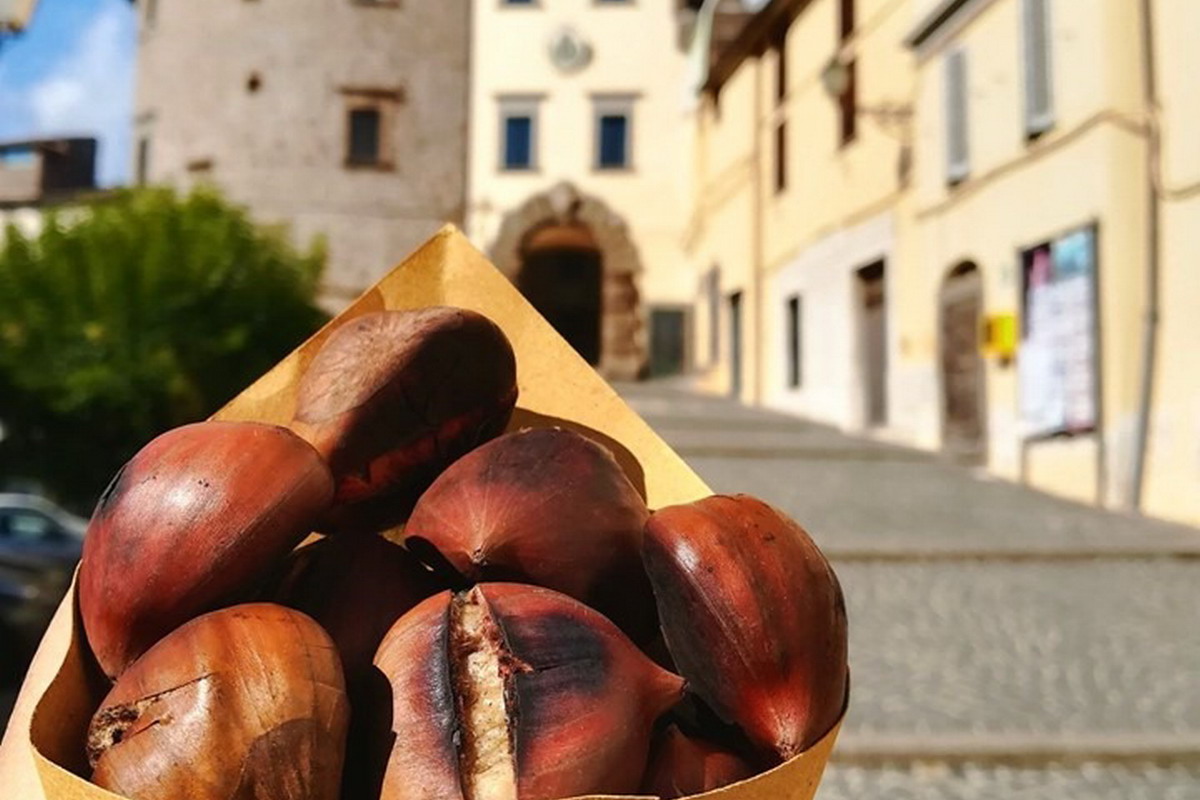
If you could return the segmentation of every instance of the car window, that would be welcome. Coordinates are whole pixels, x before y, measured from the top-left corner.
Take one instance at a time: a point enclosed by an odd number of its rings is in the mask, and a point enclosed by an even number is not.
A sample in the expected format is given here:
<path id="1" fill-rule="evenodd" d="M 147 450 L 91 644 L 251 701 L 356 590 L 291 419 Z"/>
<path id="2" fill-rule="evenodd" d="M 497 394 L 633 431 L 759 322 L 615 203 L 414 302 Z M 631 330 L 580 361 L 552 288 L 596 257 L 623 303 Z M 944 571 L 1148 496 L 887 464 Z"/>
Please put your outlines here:
<path id="1" fill-rule="evenodd" d="M 32 511 L 19 510 L 9 512 L 6 519 L 0 522 L 0 534 L 10 541 L 23 542 L 34 542 L 43 541 L 54 538 L 57 531 L 55 523 L 45 515 Z"/>

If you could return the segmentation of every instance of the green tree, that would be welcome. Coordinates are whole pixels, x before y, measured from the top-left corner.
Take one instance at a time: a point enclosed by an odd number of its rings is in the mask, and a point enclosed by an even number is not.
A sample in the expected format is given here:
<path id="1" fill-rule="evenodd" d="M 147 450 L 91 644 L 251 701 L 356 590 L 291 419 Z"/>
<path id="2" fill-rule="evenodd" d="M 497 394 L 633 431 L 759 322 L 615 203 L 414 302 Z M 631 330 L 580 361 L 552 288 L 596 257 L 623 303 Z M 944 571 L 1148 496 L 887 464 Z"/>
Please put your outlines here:
<path id="1" fill-rule="evenodd" d="M 254 226 L 243 211 L 226 203 L 213 190 L 198 190 L 183 198 L 166 188 L 126 190 L 65 215 L 51 216 L 39 237 L 28 239 L 10 225 L 0 249 L 0 418 L 5 434 L 0 443 L 0 478 L 34 480 L 69 506 L 86 511 L 115 470 L 155 434 L 211 414 L 318 328 L 327 318 L 313 302 L 325 255 L 318 241 L 307 254 L 296 253 L 279 233 Z"/>

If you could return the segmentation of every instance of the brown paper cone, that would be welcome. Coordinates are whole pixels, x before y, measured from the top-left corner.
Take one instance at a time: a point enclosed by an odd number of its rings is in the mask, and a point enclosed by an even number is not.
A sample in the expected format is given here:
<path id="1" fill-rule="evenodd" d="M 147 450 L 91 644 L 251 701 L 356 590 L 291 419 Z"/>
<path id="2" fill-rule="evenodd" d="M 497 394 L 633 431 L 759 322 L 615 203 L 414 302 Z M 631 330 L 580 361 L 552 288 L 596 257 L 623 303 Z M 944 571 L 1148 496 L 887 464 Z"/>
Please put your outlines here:
<path id="1" fill-rule="evenodd" d="M 649 428 L 546 322 L 513 287 L 454 227 L 448 225 L 334 320 L 216 414 L 215 418 L 288 424 L 292 418 L 298 379 L 329 332 L 357 315 L 383 309 L 406 309 L 449 304 L 479 311 L 500 325 L 510 340 L 517 356 L 519 400 L 510 428 L 556 425 L 575 429 L 609 446 L 652 508 L 696 500 L 711 493 L 695 473 Z M 87 724 L 107 688 L 95 676 L 75 608 L 73 585 L 45 634 L 20 693 L 0 750 L 0 797 L 24 800 L 119 800 L 118 796 L 87 783 L 83 744 Z M 824 739 L 791 761 L 747 781 L 702 795 L 723 800 L 812 800 L 837 734 L 836 726 Z"/>

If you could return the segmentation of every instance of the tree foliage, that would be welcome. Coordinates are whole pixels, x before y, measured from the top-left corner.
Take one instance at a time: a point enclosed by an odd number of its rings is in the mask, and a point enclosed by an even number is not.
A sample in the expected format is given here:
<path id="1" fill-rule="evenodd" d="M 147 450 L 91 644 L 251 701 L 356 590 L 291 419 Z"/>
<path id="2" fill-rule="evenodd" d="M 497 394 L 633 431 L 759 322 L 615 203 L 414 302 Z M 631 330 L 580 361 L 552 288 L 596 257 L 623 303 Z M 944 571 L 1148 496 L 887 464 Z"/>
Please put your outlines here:
<path id="1" fill-rule="evenodd" d="M 28 239 L 10 225 L 0 249 L 0 416 L 5 436 L 0 442 L 0 477 L 32 479 L 73 507 L 86 509 L 115 470 L 155 434 L 211 414 L 296 346 L 326 319 L 313 302 L 324 256 L 319 242 L 306 254 L 297 253 L 279 233 L 256 227 L 243 211 L 226 203 L 212 190 L 198 190 L 182 198 L 166 188 L 126 190 L 63 216 L 50 216 L 40 236 Z"/>

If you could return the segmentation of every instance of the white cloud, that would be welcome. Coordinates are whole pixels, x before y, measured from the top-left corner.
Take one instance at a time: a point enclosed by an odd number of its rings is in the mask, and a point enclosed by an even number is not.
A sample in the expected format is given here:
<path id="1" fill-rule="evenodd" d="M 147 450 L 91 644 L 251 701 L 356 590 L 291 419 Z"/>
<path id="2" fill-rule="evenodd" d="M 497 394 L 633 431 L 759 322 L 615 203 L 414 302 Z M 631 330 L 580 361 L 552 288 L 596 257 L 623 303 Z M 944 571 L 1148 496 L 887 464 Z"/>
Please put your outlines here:
<path id="1" fill-rule="evenodd" d="M 96 14 L 89 28 L 80 36 L 77 48 L 51 71 L 49 75 L 30 89 L 29 101 L 36 136 L 82 135 L 99 137 L 100 141 L 97 172 L 100 183 L 107 185 L 128 179 L 133 96 L 133 71 L 136 44 L 130 13 L 125 2 L 107 2 Z"/>

